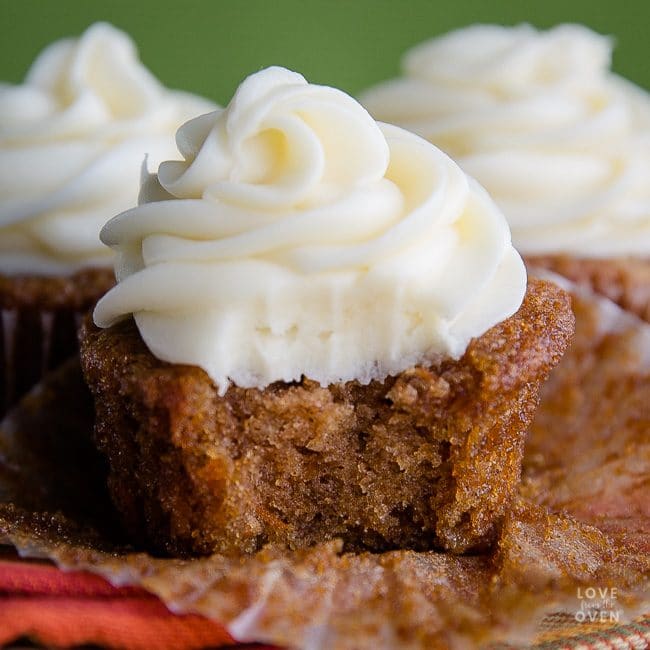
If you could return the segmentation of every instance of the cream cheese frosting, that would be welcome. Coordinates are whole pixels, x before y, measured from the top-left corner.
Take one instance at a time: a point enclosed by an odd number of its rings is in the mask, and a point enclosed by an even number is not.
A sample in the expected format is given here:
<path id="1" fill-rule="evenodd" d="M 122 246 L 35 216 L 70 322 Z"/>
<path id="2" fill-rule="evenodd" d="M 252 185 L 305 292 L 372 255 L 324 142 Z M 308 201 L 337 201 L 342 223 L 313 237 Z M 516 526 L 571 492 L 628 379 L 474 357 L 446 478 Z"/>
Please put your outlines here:
<path id="1" fill-rule="evenodd" d="M 178 130 L 177 143 L 184 160 L 164 162 L 144 185 L 139 206 L 112 219 L 101 232 L 102 240 L 116 251 L 116 275 L 119 283 L 98 303 L 94 315 L 97 326 L 108 327 L 131 313 L 151 353 L 166 361 L 201 366 L 224 393 L 231 381 L 241 387 L 263 387 L 276 380 L 293 381 L 305 376 L 324 385 L 355 379 L 365 383 L 445 355 L 461 356 L 469 341 L 518 310 L 525 292 L 526 274 L 521 259 L 511 243 L 507 222 L 486 192 L 441 151 L 417 136 L 396 127 L 375 122 L 355 100 L 339 90 L 307 83 L 301 75 L 276 66 L 252 75 L 242 83 L 228 107 L 191 120 Z"/>
<path id="2" fill-rule="evenodd" d="M 381 84 L 363 94 L 360 100 L 376 118 L 397 123 L 441 147 L 490 192 L 509 220 L 515 245 L 525 254 L 568 254 L 585 257 L 649 256 L 650 252 L 650 94 L 610 71 L 612 41 L 580 25 L 561 25 L 544 32 L 525 24 L 514 27 L 474 25 L 422 43 L 406 54 L 403 63 L 404 77 Z"/>
<path id="3" fill-rule="evenodd" d="M 111 253 L 99 240 L 100 229 L 110 217 L 137 204 L 140 181 L 140 169 L 147 154 L 152 165 L 175 155 L 174 133 L 181 124 L 191 117 L 213 109 L 215 105 L 194 95 L 165 89 L 139 61 L 134 43 L 126 34 L 105 23 L 98 23 L 90 27 L 80 38 L 59 40 L 48 47 L 36 58 L 22 85 L 0 84 L 0 274 L 66 274 L 84 266 L 112 265 Z"/>

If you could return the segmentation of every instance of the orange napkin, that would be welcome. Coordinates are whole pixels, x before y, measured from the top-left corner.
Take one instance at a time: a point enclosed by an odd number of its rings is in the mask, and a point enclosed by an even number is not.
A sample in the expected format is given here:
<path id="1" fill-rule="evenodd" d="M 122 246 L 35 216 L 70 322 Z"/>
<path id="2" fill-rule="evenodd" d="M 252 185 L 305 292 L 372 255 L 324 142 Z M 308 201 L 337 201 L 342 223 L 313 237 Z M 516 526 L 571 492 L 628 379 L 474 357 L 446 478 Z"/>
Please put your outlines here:
<path id="1" fill-rule="evenodd" d="M 98 576 L 84 572 L 64 572 L 48 564 L 0 559 L 0 646 L 24 637 L 44 645 L 62 648 L 84 644 L 131 650 L 159 650 L 235 646 L 240 650 L 254 647 L 258 650 L 264 650 L 263 646 L 236 645 L 232 638 L 220 624 L 198 615 L 174 615 L 156 597 L 141 589 L 132 587 L 116 588 Z"/>

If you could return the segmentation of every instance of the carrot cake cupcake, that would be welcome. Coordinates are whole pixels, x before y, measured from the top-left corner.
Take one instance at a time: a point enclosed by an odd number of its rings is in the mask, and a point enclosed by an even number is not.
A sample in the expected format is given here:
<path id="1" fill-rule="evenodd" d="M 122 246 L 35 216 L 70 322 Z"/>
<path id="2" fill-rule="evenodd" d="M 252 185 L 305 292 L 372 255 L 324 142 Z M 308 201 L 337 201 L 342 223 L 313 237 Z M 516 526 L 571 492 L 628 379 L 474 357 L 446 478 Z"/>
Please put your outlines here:
<path id="1" fill-rule="evenodd" d="M 363 94 L 361 101 L 375 117 L 401 125 L 441 147 L 488 190 L 509 219 L 514 244 L 530 264 L 545 266 L 593 288 L 650 321 L 650 94 L 610 71 L 612 40 L 578 25 L 561 25 L 544 32 L 526 24 L 513 27 L 474 25 L 418 45 L 406 54 L 403 63 L 404 77 L 381 84 Z"/>
<path id="2" fill-rule="evenodd" d="M 127 527 L 136 538 L 170 553 L 249 553 L 268 543 L 300 548 L 338 536 L 349 549 L 440 548 L 461 552 L 491 544 L 519 480 L 524 434 L 536 405 L 539 387 L 563 353 L 574 325 L 567 295 L 553 284 L 527 280 L 523 262 L 512 245 L 506 220 L 486 192 L 436 147 L 407 131 L 377 122 L 353 99 L 337 89 L 308 84 L 301 75 L 282 68 L 268 68 L 244 80 L 227 108 L 198 117 L 181 127 L 176 138 L 183 160 L 164 162 L 144 184 L 141 205 L 110 220 L 101 239 L 115 250 L 117 285 L 102 298 L 81 333 L 82 367 L 96 403 L 96 444 L 109 460 L 109 489 Z"/>
<path id="3" fill-rule="evenodd" d="M 89 308 L 113 283 L 111 252 L 98 239 L 100 229 L 110 217 L 137 204 L 140 170 L 146 155 L 153 165 L 175 154 L 173 135 L 178 127 L 190 117 L 213 108 L 212 103 L 195 96 L 165 89 L 138 60 L 135 46 L 126 34 L 105 23 L 92 25 L 80 38 L 59 40 L 48 47 L 35 60 L 22 85 L 0 84 L 0 412 L 38 379 L 42 372 L 73 352 L 76 346 L 75 317 Z"/>

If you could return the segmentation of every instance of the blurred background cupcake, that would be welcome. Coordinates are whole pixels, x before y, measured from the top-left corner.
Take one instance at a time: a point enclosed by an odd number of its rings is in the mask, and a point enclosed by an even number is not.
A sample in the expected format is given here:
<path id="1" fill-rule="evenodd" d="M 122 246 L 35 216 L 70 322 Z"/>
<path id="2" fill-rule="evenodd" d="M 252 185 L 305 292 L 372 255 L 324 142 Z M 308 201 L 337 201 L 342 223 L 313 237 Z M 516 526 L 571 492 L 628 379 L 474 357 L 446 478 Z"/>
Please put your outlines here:
<path id="1" fill-rule="evenodd" d="M 134 43 L 126 34 L 107 24 L 97 22 L 79 37 L 55 41 L 35 59 L 22 84 L 0 84 L 0 396 L 0 413 L 51 368 L 76 349 L 76 321 L 113 283 L 112 256 L 97 235 L 107 219 L 137 203 L 141 170 L 146 156 L 151 167 L 175 153 L 174 132 L 184 121 L 213 107 L 210 101 L 185 93 L 165 89 L 139 61 Z"/>
<path id="2" fill-rule="evenodd" d="M 524 23 L 515 27 L 474 25 L 422 43 L 407 53 L 403 60 L 403 77 L 380 84 L 362 94 L 362 102 L 377 119 L 393 122 L 415 132 L 441 147 L 483 184 L 504 211 L 510 223 L 515 244 L 531 265 L 548 267 L 593 288 L 643 317 L 650 320 L 650 94 L 610 71 L 613 40 L 579 25 L 561 25 L 544 32 Z"/>

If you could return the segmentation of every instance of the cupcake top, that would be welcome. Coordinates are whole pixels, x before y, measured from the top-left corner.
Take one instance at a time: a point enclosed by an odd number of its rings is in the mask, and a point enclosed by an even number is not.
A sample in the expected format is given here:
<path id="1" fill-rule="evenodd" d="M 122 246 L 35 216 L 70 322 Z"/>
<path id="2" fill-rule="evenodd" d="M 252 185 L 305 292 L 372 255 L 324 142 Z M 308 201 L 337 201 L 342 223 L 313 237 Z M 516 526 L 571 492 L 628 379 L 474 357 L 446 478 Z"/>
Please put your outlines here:
<path id="1" fill-rule="evenodd" d="M 426 42 L 407 52 L 403 62 L 404 77 L 381 84 L 363 95 L 361 101 L 376 118 L 396 122 L 441 147 L 484 185 L 508 217 L 515 245 L 525 254 L 568 254 L 587 257 L 646 256 L 650 255 L 650 94 L 610 72 L 612 41 L 578 25 L 563 25 L 541 32 L 528 25 L 509 27 L 475 25 Z"/>
<path id="2" fill-rule="evenodd" d="M 179 129 L 176 142 L 184 160 L 164 162 L 142 189 L 143 204 L 112 219 L 102 231 L 102 240 L 116 251 L 117 284 L 97 305 L 94 316 L 98 326 L 107 327 L 132 313 L 151 353 L 164 360 L 201 366 L 224 393 L 231 381 L 242 387 L 263 387 L 276 380 L 295 381 L 305 376 L 324 385 L 355 379 L 365 383 L 445 355 L 461 356 L 469 341 L 519 309 L 527 279 L 521 258 L 512 246 L 507 222 L 488 195 L 442 152 L 417 136 L 393 126 L 376 123 L 354 99 L 339 90 L 307 83 L 301 75 L 276 66 L 252 75 L 242 83 L 228 107 L 196 118 Z"/>
<path id="3" fill-rule="evenodd" d="M 107 24 L 99 23 L 90 27 L 80 38 L 59 40 L 48 47 L 36 58 L 22 85 L 0 84 L 0 274 L 66 274 L 85 266 L 110 265 L 113 258 L 99 240 L 99 231 L 110 217 L 137 204 L 140 170 L 146 154 L 153 164 L 176 154 L 173 137 L 178 126 L 191 117 L 214 108 L 212 103 L 192 95 L 165 89 L 139 61 L 134 44 L 127 35 Z"/>

